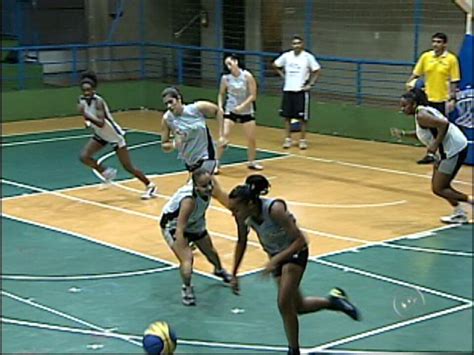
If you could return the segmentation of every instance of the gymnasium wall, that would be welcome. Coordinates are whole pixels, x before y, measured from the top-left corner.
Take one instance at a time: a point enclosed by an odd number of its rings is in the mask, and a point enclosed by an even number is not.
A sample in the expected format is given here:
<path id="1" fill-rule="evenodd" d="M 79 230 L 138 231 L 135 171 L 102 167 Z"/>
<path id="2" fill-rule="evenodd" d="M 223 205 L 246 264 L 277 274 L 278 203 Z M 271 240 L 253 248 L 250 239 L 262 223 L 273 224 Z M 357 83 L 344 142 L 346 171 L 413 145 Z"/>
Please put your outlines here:
<path id="1" fill-rule="evenodd" d="M 376 108 L 337 103 L 319 102 L 315 96 L 312 101 L 311 114 L 312 118 L 309 123 L 309 131 L 318 133 L 381 141 L 393 141 L 389 134 L 389 127 L 411 128 L 412 120 L 400 115 L 396 109 Z M 76 104 L 79 93 L 77 86 L 67 88 L 30 90 L 2 92 L 2 123 L 12 121 L 77 115 Z M 163 110 L 160 94 L 166 84 L 153 81 L 127 81 L 101 84 L 99 91 L 107 100 L 112 111 L 145 108 L 159 110 Z M 277 115 L 280 102 L 280 95 L 260 95 L 257 101 L 257 124 L 273 127 L 283 127 L 281 118 Z M 181 88 L 186 102 L 202 99 L 215 101 L 217 90 L 183 86 Z"/>

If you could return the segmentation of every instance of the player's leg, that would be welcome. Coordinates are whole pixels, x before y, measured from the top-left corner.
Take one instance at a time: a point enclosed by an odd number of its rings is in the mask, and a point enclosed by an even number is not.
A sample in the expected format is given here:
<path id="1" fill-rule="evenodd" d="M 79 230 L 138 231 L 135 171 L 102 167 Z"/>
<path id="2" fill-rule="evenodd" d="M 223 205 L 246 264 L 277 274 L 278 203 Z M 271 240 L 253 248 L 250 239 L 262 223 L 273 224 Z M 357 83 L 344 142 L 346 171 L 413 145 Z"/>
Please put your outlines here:
<path id="1" fill-rule="evenodd" d="M 211 239 L 209 235 L 206 230 L 205 236 L 195 241 L 195 244 L 198 248 L 203 254 L 206 258 L 214 267 L 214 274 L 222 278 L 224 282 L 229 283 L 231 280 L 231 276 L 222 266 L 221 261 L 216 249 L 214 247 Z"/>
<path id="2" fill-rule="evenodd" d="M 141 181 L 145 185 L 146 189 L 145 192 L 142 196 L 143 199 L 147 199 L 151 198 L 155 196 L 154 194 L 156 190 L 156 185 L 147 178 L 142 171 L 134 167 L 133 163 L 132 163 L 128 149 L 126 145 L 116 148 L 116 152 L 119 160 L 124 169 Z"/>
<path id="3" fill-rule="evenodd" d="M 185 245 L 177 245 L 175 240 L 174 231 L 171 231 L 166 228 L 162 228 L 162 234 L 165 240 L 177 258 L 179 262 L 180 266 L 180 274 L 182 281 L 182 287 L 181 291 L 183 304 L 188 305 L 195 305 L 195 297 L 191 283 L 192 272 L 193 268 L 193 254 L 191 249 L 186 241 Z"/>
<path id="4" fill-rule="evenodd" d="M 248 167 L 249 169 L 258 170 L 262 170 L 264 166 L 255 162 L 256 156 L 256 124 L 254 119 L 253 119 L 242 124 L 247 141 Z"/>
<path id="5" fill-rule="evenodd" d="M 224 120 L 223 136 L 221 138 L 224 140 L 225 144 L 219 144 L 217 147 L 217 165 L 215 170 L 214 173 L 217 174 L 219 173 L 219 163 L 224 152 L 230 139 L 230 134 L 231 130 L 235 123 L 229 118 L 225 117 Z"/>
<path id="6" fill-rule="evenodd" d="M 101 175 L 106 169 L 103 165 L 97 163 L 97 160 L 92 157 L 103 148 L 107 143 L 104 141 L 100 141 L 92 136 L 85 145 L 80 153 L 80 157 L 79 158 L 82 163 L 87 166 L 98 171 Z"/>

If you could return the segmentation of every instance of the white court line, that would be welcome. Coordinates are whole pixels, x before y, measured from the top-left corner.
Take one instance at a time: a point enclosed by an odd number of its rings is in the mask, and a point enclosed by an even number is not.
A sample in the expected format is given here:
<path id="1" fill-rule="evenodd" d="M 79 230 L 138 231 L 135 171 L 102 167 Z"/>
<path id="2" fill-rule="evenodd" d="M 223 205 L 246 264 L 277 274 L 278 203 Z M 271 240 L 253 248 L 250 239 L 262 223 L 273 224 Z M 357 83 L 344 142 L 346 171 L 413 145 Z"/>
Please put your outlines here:
<path id="1" fill-rule="evenodd" d="M 49 225 L 43 223 L 37 222 L 19 217 L 13 216 L 6 213 L 2 212 L 0 216 L 23 223 L 32 225 L 57 232 L 63 235 L 76 237 L 98 245 L 105 246 L 109 248 L 121 251 L 132 255 L 142 257 L 150 260 L 155 261 L 178 268 L 179 265 L 168 260 L 162 259 L 161 258 L 146 254 L 113 244 L 109 243 L 99 240 L 93 238 L 85 235 Z M 216 276 L 194 269 L 193 272 L 202 276 L 216 280 L 222 280 Z"/>
<path id="2" fill-rule="evenodd" d="M 6 147 L 23 145 L 44 143 L 60 141 L 69 140 L 79 139 L 88 137 L 89 139 L 91 136 L 91 134 L 86 134 L 82 135 L 78 135 L 74 136 L 50 138 L 34 140 L 5 143 L 0 144 L 0 147 Z"/>
<path id="3" fill-rule="evenodd" d="M 109 332 L 103 332 L 65 326 L 61 326 L 44 323 L 33 322 L 9 318 L 1 317 L 1 323 L 10 324 L 43 329 L 87 335 L 126 340 L 126 339 L 135 340 L 134 345 L 142 346 L 140 342 L 143 336 Z M 266 351 L 287 351 L 286 347 L 259 345 L 214 342 L 210 341 L 187 340 L 178 338 L 177 342 L 178 346 L 183 345 L 190 345 L 208 347 L 234 349 Z"/>
<path id="4" fill-rule="evenodd" d="M 298 158 L 310 160 L 319 162 L 339 164 L 340 165 L 358 168 L 371 170 L 388 173 L 402 175 L 417 177 L 427 179 L 432 179 L 432 175 L 426 175 L 398 170 L 385 168 L 376 167 L 367 165 L 347 162 L 343 161 L 335 160 L 331 160 L 313 157 L 306 156 L 298 154 L 292 154 L 290 155 Z M 460 184 L 472 186 L 472 183 L 458 180 L 453 180 L 453 182 Z"/>
<path id="5" fill-rule="evenodd" d="M 308 207 L 335 208 L 364 208 L 385 207 L 398 205 L 407 203 L 406 199 L 397 201 L 381 203 L 363 204 L 320 204 L 291 201 L 285 201 L 291 205 L 296 205 Z M 132 192 L 141 194 L 143 191 L 122 185 L 123 181 L 120 181 L 120 185 L 118 182 L 111 182 L 115 186 Z M 128 147 L 129 150 L 132 150 L 159 143 L 159 142 L 147 142 Z M 97 161 L 100 164 L 115 154 L 114 150 L 100 157 Z M 289 155 L 282 156 L 269 158 L 263 158 L 258 161 L 264 161 L 284 159 L 289 157 Z M 246 162 L 235 163 L 223 165 L 222 168 L 247 164 Z M 93 172 L 99 180 L 103 180 L 102 175 L 94 169 Z M 154 194 L 158 197 L 169 199 L 171 197 L 166 195 L 156 193 Z M 229 213 L 228 209 L 214 207 L 214 208 L 223 212 Z M 239 147 L 238 145 L 230 145 Z M 277 177 L 272 177 L 273 179 Z"/>
<path id="6" fill-rule="evenodd" d="M 115 211 L 153 220 L 159 223 L 160 216 L 144 213 L 128 209 L 93 201 L 80 198 L 49 190 L 24 184 L 11 181 L 5 179 L 1 179 L 1 182 L 6 184 L 38 191 L 58 197 L 68 199 L 76 202 L 88 204 L 98 207 L 103 208 L 110 209 Z M 223 238 L 224 234 L 215 232 L 208 230 L 211 235 L 215 235 L 219 237 Z M 232 237 L 226 235 L 225 239 L 236 240 Z M 209 206 L 215 209 L 222 210 L 221 208 L 217 207 Z M 227 210 L 224 211 L 228 212 Z"/>
<path id="7" fill-rule="evenodd" d="M 411 288 L 414 288 L 436 296 L 441 297 L 460 302 L 467 304 L 472 304 L 472 301 L 468 299 L 440 291 L 417 285 L 412 283 L 399 280 L 393 278 L 370 272 L 349 266 L 328 261 L 316 258 L 317 257 L 310 257 L 309 260 L 327 266 L 339 269 L 345 272 L 350 272 L 371 278 L 389 283 Z"/>
<path id="8" fill-rule="evenodd" d="M 374 241 L 363 243 L 359 240 L 354 238 L 338 236 L 333 234 L 316 231 L 303 228 L 299 228 L 309 233 L 337 239 L 352 241 L 366 245 L 362 245 L 340 249 L 315 256 L 312 258 L 322 258 L 324 257 L 338 255 L 349 252 L 359 252 L 361 249 L 366 248 L 373 246 L 378 246 L 384 242 Z M 389 242 L 406 239 L 419 239 L 435 235 L 435 232 L 451 229 L 458 227 L 460 225 L 447 225 L 432 229 L 407 235 L 400 236 L 384 240 L 385 242 Z M 239 277 L 245 276 L 260 272 L 264 268 L 260 268 L 252 270 L 243 273 L 239 273 Z"/>
<path id="9" fill-rule="evenodd" d="M 468 309 L 473 307 L 472 301 L 471 303 L 467 304 L 460 305 L 447 309 L 435 312 L 412 319 L 382 327 L 365 332 L 359 334 L 323 344 L 313 348 L 307 349 L 303 352 L 307 353 L 318 352 L 332 347 L 337 346 L 376 335 L 414 324 L 431 319 L 438 318 L 450 314 Z"/>
<path id="10" fill-rule="evenodd" d="M 459 256 L 468 257 L 474 257 L 474 253 L 472 252 L 468 252 L 456 251 L 439 249 L 425 248 L 419 247 L 409 246 L 394 244 L 383 243 L 381 245 L 383 246 L 387 246 L 391 248 L 398 249 L 429 253 L 445 255 Z"/>
<path id="11" fill-rule="evenodd" d="M 144 270 L 111 273 L 105 274 L 76 275 L 65 276 L 65 275 L 58 276 L 22 275 L 8 275 L 2 274 L 0 275 L 1 279 L 5 280 L 28 281 L 60 281 L 83 280 L 97 280 L 127 277 L 133 276 L 137 276 L 160 273 L 165 271 L 177 269 L 177 266 L 165 266 L 167 267 L 152 268 Z"/>
<path id="12" fill-rule="evenodd" d="M 399 245 L 395 244 L 389 243 L 390 242 L 402 239 L 414 239 L 410 236 L 394 237 L 395 238 L 386 239 L 382 241 L 374 241 L 351 237 L 346 236 L 342 236 L 334 234 L 310 229 L 302 227 L 300 227 L 301 230 L 308 233 L 322 236 L 330 238 L 352 242 L 362 244 L 361 246 L 354 247 L 358 250 L 369 247 L 376 246 L 388 247 L 388 248 L 409 250 L 412 251 L 436 254 L 445 255 L 458 256 L 469 257 L 473 257 L 474 255 L 472 252 L 455 251 L 439 249 L 424 248 L 420 247 Z M 441 228 L 445 229 L 452 228 L 462 225 L 457 223 L 457 225 L 452 225 Z M 420 235 L 420 233 L 416 233 L 416 235 Z M 440 230 L 438 228 L 434 230 Z"/>
<path id="13" fill-rule="evenodd" d="M 86 128 L 82 127 L 78 127 L 74 128 L 60 128 L 52 130 L 36 130 L 32 132 L 28 132 L 16 133 L 5 135 L 1 135 L 2 140 L 9 137 L 25 136 L 32 135 L 50 133 L 54 133 L 58 132 L 59 133 L 63 132 L 68 131 L 68 132 L 78 130 L 83 130 Z"/>
<path id="14" fill-rule="evenodd" d="M 356 204 L 325 204 L 311 203 L 292 201 L 285 200 L 287 204 L 291 205 L 307 207 L 326 208 L 334 208 L 349 209 L 353 208 L 354 209 L 367 208 L 386 207 L 400 205 L 408 202 L 405 200 L 401 200 L 389 202 L 381 203 Z"/>
<path id="15" fill-rule="evenodd" d="M 3 290 L 0 291 L 2 295 L 10 298 L 38 309 L 40 309 L 49 313 L 54 314 L 63 318 L 99 331 L 105 333 L 112 333 L 112 331 L 106 329 L 86 321 L 81 319 L 57 310 L 53 308 L 46 306 L 32 300 L 24 298 Z M 120 336 L 116 337 L 120 339 L 128 342 L 133 344 L 141 346 L 141 343 L 128 337 Z"/>

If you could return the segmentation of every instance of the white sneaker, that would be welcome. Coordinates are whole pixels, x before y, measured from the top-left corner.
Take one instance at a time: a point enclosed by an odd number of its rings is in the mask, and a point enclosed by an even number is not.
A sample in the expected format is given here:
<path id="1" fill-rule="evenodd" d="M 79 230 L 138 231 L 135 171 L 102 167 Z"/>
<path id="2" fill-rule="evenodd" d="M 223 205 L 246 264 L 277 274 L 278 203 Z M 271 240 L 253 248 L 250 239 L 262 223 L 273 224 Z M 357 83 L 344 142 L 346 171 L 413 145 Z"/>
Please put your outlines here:
<path id="1" fill-rule="evenodd" d="M 220 172 L 220 163 L 217 161 L 216 165 L 213 172 L 214 175 L 218 175 Z"/>
<path id="2" fill-rule="evenodd" d="M 102 175 L 104 179 L 104 183 L 109 184 L 114 180 L 117 174 L 117 170 L 113 168 L 109 167 L 107 168 L 106 168 L 102 174 Z"/>
<path id="3" fill-rule="evenodd" d="M 193 286 L 188 286 L 182 285 L 181 293 L 182 297 L 182 303 L 187 306 L 192 306 L 196 305 L 196 301 L 193 289 Z"/>
<path id="4" fill-rule="evenodd" d="M 142 200 L 148 200 L 156 197 L 156 193 L 155 195 L 156 189 L 157 189 L 155 184 L 151 182 L 150 182 L 148 186 L 146 188 L 145 192 L 141 197 Z"/>
<path id="5" fill-rule="evenodd" d="M 443 223 L 450 224 L 465 224 L 469 222 L 468 216 L 466 212 L 456 212 L 449 216 L 445 216 L 440 218 L 440 219 Z"/>
<path id="6" fill-rule="evenodd" d="M 306 150 L 308 148 L 308 144 L 306 139 L 300 139 L 299 144 L 299 149 L 302 150 Z"/>
<path id="7" fill-rule="evenodd" d="M 285 138 L 284 142 L 282 146 L 284 149 L 288 149 L 291 148 L 292 144 L 292 139 L 290 138 Z"/>
<path id="8" fill-rule="evenodd" d="M 264 169 L 262 165 L 254 161 L 248 163 L 248 169 L 255 170 L 262 170 Z"/>

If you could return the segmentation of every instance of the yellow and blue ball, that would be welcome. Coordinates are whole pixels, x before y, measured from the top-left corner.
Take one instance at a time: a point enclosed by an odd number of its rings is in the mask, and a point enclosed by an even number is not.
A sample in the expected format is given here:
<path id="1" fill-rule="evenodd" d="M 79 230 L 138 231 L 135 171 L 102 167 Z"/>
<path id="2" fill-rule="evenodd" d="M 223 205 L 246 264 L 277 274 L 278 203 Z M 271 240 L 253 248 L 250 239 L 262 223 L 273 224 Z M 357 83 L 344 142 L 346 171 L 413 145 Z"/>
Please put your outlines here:
<path id="1" fill-rule="evenodd" d="M 142 342 L 145 350 L 147 354 L 151 355 L 166 354 L 173 354 L 176 348 L 177 339 L 175 333 L 167 323 L 162 321 L 158 321 L 153 323 L 146 329 Z"/>

